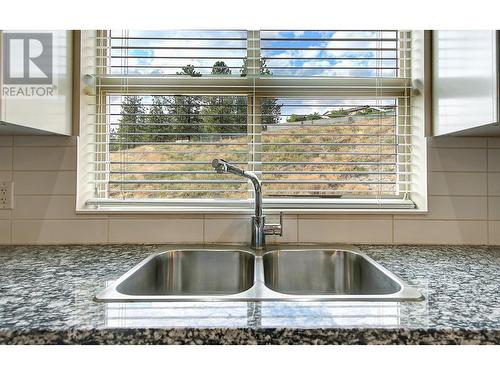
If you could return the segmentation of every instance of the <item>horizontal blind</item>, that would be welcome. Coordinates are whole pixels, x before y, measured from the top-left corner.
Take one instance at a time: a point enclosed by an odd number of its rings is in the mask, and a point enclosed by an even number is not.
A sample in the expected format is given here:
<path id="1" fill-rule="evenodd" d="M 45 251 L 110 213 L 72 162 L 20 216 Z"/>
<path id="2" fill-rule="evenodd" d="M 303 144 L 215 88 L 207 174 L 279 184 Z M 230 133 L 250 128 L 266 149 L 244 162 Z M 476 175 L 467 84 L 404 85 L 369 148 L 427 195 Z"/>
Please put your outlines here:
<path id="1" fill-rule="evenodd" d="M 405 44 L 406 40 L 400 38 L 400 33 L 396 30 L 377 31 L 371 30 L 319 30 L 315 31 L 287 30 L 265 30 L 260 33 L 260 41 L 261 56 L 266 61 L 269 74 L 300 77 L 309 76 L 317 76 L 370 77 L 378 76 L 389 77 L 396 77 L 400 75 L 399 70 L 405 68 L 404 63 L 408 62 L 409 57 L 401 55 L 401 42 Z"/>
<path id="2" fill-rule="evenodd" d="M 95 110 L 90 108 L 89 114 L 100 113 L 102 118 L 94 123 L 96 141 L 94 145 L 105 156 L 96 160 L 95 179 L 97 197 L 122 200 L 160 198 L 223 198 L 244 199 L 248 197 L 247 182 L 234 176 L 216 174 L 210 164 L 212 158 L 223 157 L 246 168 L 249 160 L 248 124 L 252 121 L 248 113 L 248 97 L 244 95 L 218 95 L 214 84 L 205 85 L 212 95 L 189 95 L 181 91 L 189 84 L 184 79 L 207 77 L 225 79 L 244 76 L 247 58 L 247 32 L 239 30 L 116 31 L 112 30 L 97 35 L 97 51 L 102 58 L 97 58 L 96 90 L 99 94 Z M 181 94 L 175 95 L 166 87 L 159 90 L 149 86 L 144 79 L 159 78 L 180 78 Z M 136 87 L 130 82 L 136 78 Z"/>
<path id="3" fill-rule="evenodd" d="M 240 75 L 247 55 L 247 32 L 239 30 L 229 30 L 221 31 L 211 30 L 147 31 L 118 31 L 112 30 L 98 37 L 103 44 L 98 48 L 105 57 L 98 67 L 103 69 L 106 75 L 163 76 L 187 74 L 186 67 L 189 66 L 188 70 L 197 76 L 211 74 L 227 74 Z M 215 62 L 223 62 L 225 67 L 216 72 L 213 71 Z"/>
<path id="4" fill-rule="evenodd" d="M 262 126 L 258 153 L 258 169 L 264 185 L 264 196 L 275 197 L 308 197 L 313 196 L 327 198 L 370 196 L 384 198 L 400 196 L 407 192 L 408 187 L 403 183 L 408 177 L 408 162 L 402 159 L 406 155 L 411 129 L 407 126 L 400 124 L 406 115 L 400 113 L 397 98 L 372 99 L 364 98 L 314 98 L 278 98 L 285 121 L 274 124 L 266 125 L 266 114 L 262 112 Z M 265 107 L 267 101 L 276 99 L 264 98 L 261 105 Z"/>
<path id="5" fill-rule="evenodd" d="M 213 158 L 222 158 L 258 174 L 263 182 L 264 197 L 268 200 L 310 198 L 334 199 L 343 198 L 407 199 L 410 195 L 411 99 L 410 33 L 393 30 L 378 31 L 334 30 L 268 30 L 256 31 L 234 30 L 171 30 L 167 31 L 100 31 L 91 37 L 94 51 L 83 58 L 92 72 L 88 80 L 87 123 L 90 184 L 95 194 L 90 203 L 100 202 L 161 200 L 166 202 L 180 199 L 195 202 L 214 198 L 241 202 L 251 199 L 253 188 L 248 182 L 232 175 L 214 173 L 210 163 Z"/>
<path id="6" fill-rule="evenodd" d="M 103 181 L 105 189 L 101 194 L 110 198 L 130 199 L 167 197 L 176 198 L 246 198 L 246 182 L 232 175 L 215 173 L 210 163 L 213 158 L 225 158 L 246 168 L 249 156 L 249 142 L 247 138 L 247 97 L 238 96 L 132 95 L 107 95 L 108 104 L 109 132 L 95 134 L 100 141 L 96 141 L 96 145 L 101 148 L 108 148 L 108 158 L 100 163 L 108 165 L 109 174 L 108 179 Z"/>
<path id="7" fill-rule="evenodd" d="M 410 33 L 396 30 L 262 30 L 260 34 L 260 74 L 273 79 L 282 79 L 284 90 L 278 97 L 261 97 L 254 121 L 254 169 L 263 181 L 264 198 L 357 198 L 362 197 L 383 198 L 408 197 L 410 192 L 410 163 L 411 129 L 409 88 L 410 68 Z M 331 83 L 330 78 L 339 78 L 328 96 L 300 96 L 300 92 L 292 97 L 286 95 L 295 80 L 308 79 L 311 84 Z M 265 106 L 269 103 L 279 103 L 281 119 L 276 122 Z M 400 92 L 389 93 L 384 79 L 395 79 Z M 373 84 L 374 91 L 363 93 L 356 80 Z M 344 94 L 345 86 L 352 89 Z"/>

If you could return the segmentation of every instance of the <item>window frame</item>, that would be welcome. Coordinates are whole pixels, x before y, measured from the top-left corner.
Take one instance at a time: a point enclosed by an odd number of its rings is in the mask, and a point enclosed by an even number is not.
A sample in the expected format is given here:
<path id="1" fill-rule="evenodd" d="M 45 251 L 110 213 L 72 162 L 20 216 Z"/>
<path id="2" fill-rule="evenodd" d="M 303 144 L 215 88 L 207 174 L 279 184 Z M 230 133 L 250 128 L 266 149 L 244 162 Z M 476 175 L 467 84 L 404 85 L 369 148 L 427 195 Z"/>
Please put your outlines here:
<path id="1" fill-rule="evenodd" d="M 148 93 L 171 95 L 179 94 L 234 95 L 243 95 L 248 97 L 249 109 L 255 101 L 268 96 L 289 98 L 300 97 L 365 97 L 369 96 L 386 97 L 404 97 L 406 101 L 411 99 L 410 94 L 412 79 L 407 77 L 348 78 L 304 77 L 264 77 L 258 75 L 259 67 L 252 67 L 251 61 L 259 61 L 250 58 L 247 77 L 191 77 L 187 76 L 146 78 L 126 77 L 128 92 L 135 94 Z M 77 208 L 77 212 L 117 212 L 152 213 L 157 212 L 226 213 L 248 213 L 252 211 L 253 198 L 228 200 L 224 199 L 196 198 L 180 199 L 176 198 L 162 199 L 146 199 L 129 201 L 118 199 L 87 197 L 86 201 L 80 198 Z M 283 211 L 290 213 L 334 213 L 353 212 L 378 213 L 425 212 L 427 207 L 417 207 L 409 196 L 405 199 L 391 198 L 352 198 L 310 198 L 264 198 L 263 203 L 267 212 Z M 121 90 L 124 76 L 115 75 L 100 78 L 99 88 L 96 94 L 97 104 L 106 106 L 106 96 L 124 94 Z M 259 57 L 258 37 L 259 31 L 247 30 L 248 43 L 254 47 L 246 49 L 248 58 L 253 50 Z M 107 31 L 95 31 L 100 41 Z M 411 31 L 400 31 L 400 33 L 410 33 L 406 38 L 414 38 Z M 410 151 L 405 149 L 400 151 L 409 157 Z M 103 169 L 102 173 L 105 181 L 107 171 Z M 97 53 L 96 58 L 107 59 Z M 406 112 L 408 108 L 408 103 L 403 105 Z M 101 172 L 95 169 L 94 173 Z M 248 126 L 254 126 L 254 122 Z"/>

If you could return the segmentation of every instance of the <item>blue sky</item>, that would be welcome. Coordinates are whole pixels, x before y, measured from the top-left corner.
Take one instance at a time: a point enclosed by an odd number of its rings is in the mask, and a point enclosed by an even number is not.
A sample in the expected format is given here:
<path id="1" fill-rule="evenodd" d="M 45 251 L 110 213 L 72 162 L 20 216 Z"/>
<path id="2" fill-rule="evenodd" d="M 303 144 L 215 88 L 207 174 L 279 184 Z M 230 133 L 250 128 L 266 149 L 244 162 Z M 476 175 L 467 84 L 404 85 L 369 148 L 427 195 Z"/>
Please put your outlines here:
<path id="1" fill-rule="evenodd" d="M 358 31 L 261 31 L 261 53 L 274 75 L 287 76 L 334 76 L 367 77 L 379 75 L 392 77 L 397 75 L 396 69 L 376 69 L 379 68 L 395 68 L 397 64 L 397 55 L 395 51 L 377 51 L 378 48 L 397 48 L 396 32 Z M 128 64 L 128 73 L 143 74 L 159 74 L 163 75 L 174 74 L 187 64 L 195 65 L 202 74 L 209 74 L 214 61 L 221 60 L 232 68 L 232 73 L 237 75 L 246 55 L 246 31 L 172 30 L 168 31 L 112 31 L 112 37 L 143 38 L 141 39 L 129 39 L 125 44 L 122 39 L 112 40 L 112 56 L 127 56 L 128 58 L 111 58 L 112 65 L 116 66 L 112 73 L 120 73 L 123 68 L 117 68 Z M 152 38 L 187 38 L 183 40 L 163 40 Z M 209 38 L 226 38 L 219 40 Z"/>

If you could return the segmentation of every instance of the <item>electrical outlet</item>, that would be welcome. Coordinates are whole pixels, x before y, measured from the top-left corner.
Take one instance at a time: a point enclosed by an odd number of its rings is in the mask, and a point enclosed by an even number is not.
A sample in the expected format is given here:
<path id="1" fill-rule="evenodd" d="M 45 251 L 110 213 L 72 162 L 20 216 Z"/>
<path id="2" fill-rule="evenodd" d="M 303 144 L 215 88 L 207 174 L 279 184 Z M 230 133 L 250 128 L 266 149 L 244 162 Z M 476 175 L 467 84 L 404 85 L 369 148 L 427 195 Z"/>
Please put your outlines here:
<path id="1" fill-rule="evenodd" d="M 13 209 L 13 182 L 1 182 L 0 180 L 0 209 Z"/>

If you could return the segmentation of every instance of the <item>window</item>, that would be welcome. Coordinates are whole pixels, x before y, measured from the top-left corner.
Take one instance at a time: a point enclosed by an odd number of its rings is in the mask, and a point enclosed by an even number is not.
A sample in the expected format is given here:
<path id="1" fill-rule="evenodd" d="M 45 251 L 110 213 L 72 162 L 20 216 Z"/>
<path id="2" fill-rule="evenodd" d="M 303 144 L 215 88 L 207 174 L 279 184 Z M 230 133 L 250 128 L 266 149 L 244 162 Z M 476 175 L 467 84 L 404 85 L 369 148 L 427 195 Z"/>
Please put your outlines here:
<path id="1" fill-rule="evenodd" d="M 85 151 L 88 156 L 87 181 L 91 188 L 86 200 L 89 205 L 103 207 L 116 205 L 129 206 L 250 207 L 253 191 L 251 184 L 232 175 L 214 173 L 210 163 L 213 158 L 222 158 L 257 173 L 263 182 L 265 207 L 295 208 L 412 208 L 411 193 L 411 31 L 273 30 L 250 31 L 240 30 L 118 31 L 110 30 L 88 34 L 82 62 L 87 65 L 86 133 Z"/>

